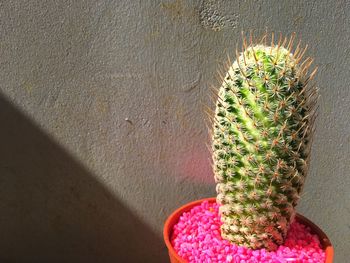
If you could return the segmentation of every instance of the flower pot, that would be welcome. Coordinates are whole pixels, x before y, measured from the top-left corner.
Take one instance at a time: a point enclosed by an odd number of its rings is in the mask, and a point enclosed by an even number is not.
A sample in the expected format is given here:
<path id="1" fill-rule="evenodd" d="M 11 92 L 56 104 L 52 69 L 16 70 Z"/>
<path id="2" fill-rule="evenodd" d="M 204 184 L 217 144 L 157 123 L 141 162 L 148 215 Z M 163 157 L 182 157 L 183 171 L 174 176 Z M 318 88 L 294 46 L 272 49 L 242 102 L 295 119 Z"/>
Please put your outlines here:
<path id="1" fill-rule="evenodd" d="M 206 198 L 189 203 L 181 207 L 175 211 L 170 215 L 166 221 L 164 226 L 163 235 L 168 251 L 171 263 L 185 263 L 186 261 L 179 256 L 176 252 L 171 243 L 171 238 L 173 227 L 178 221 L 181 215 L 186 212 L 190 211 L 194 206 L 200 205 L 203 201 L 207 201 L 211 203 L 216 202 L 215 198 Z M 318 235 L 321 245 L 325 251 L 325 263 L 329 263 L 333 262 L 333 254 L 334 252 L 333 247 L 330 241 L 326 235 L 322 230 L 309 220 L 303 216 L 297 213 L 296 219 L 298 222 L 310 228 L 312 233 Z"/>

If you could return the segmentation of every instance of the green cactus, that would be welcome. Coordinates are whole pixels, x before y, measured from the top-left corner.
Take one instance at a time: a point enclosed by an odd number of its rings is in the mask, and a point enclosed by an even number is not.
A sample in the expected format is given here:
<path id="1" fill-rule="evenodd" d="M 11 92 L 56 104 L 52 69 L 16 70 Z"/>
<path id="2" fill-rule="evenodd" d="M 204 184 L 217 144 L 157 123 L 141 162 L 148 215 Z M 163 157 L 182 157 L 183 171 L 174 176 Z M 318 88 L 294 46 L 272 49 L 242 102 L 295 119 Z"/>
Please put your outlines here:
<path id="1" fill-rule="evenodd" d="M 220 205 L 220 213 L 222 222 L 221 233 L 223 238 L 240 245 L 255 249 L 263 248 L 273 250 L 284 241 L 288 228 L 295 215 L 295 207 L 299 200 L 309 165 L 311 140 L 313 136 L 317 97 L 317 88 L 310 82 L 317 69 L 308 74 L 312 59 L 308 58 L 301 62 L 306 49 L 301 49 L 299 43 L 294 52 L 291 51 L 293 45 L 294 35 L 288 40 L 280 38 L 275 46 L 272 34 L 271 46 L 267 46 L 263 41 L 259 44 L 248 44 L 243 38 L 243 53 L 236 52 L 237 60 L 230 64 L 217 95 L 216 108 L 213 119 L 212 142 L 213 167 L 217 186 L 217 201 Z"/>

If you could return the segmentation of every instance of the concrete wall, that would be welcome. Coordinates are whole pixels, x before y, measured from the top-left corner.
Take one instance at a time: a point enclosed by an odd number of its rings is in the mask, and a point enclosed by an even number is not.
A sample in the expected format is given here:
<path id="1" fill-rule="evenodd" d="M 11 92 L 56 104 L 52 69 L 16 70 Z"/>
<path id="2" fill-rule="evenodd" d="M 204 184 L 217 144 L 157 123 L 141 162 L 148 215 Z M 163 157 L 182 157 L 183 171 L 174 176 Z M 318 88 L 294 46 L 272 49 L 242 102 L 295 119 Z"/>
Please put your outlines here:
<path id="1" fill-rule="evenodd" d="M 288 34 L 295 31 L 310 45 L 309 54 L 313 56 L 320 69 L 316 79 L 320 87 L 321 99 L 311 170 L 299 211 L 314 221 L 329 235 L 335 246 L 336 262 L 347 262 L 348 245 L 350 241 L 349 161 L 350 149 L 350 94 L 349 89 L 350 47 L 350 1 L 228 1 L 199 0 L 153 1 L 66 1 L 61 0 L 39 1 L 8 0 L 0 2 L 0 204 L 0 258 L 2 262 L 166 262 L 166 253 L 161 237 L 162 222 L 172 210 L 187 201 L 215 195 L 214 184 L 205 144 L 208 140 L 201 104 L 208 104 L 209 83 L 215 83 L 216 69 L 240 40 L 240 31 L 253 29 L 258 33 L 268 30 Z"/>

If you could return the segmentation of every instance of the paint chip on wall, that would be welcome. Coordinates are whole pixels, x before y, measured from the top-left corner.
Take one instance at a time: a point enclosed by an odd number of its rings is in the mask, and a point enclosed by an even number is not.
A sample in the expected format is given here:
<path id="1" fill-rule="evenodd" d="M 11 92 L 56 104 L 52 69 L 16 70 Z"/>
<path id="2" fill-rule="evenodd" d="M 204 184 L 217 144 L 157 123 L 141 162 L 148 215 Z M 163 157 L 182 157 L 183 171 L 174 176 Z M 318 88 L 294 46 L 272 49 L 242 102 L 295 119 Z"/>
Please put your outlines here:
<path id="1" fill-rule="evenodd" d="M 219 31 L 226 27 L 229 27 L 236 28 L 238 19 L 238 15 L 234 13 L 226 15 L 227 14 L 222 14 L 222 12 L 220 12 L 220 1 L 208 0 L 203 1 L 203 2 L 199 12 L 200 21 L 202 26 L 206 29 L 210 29 L 214 31 Z"/>

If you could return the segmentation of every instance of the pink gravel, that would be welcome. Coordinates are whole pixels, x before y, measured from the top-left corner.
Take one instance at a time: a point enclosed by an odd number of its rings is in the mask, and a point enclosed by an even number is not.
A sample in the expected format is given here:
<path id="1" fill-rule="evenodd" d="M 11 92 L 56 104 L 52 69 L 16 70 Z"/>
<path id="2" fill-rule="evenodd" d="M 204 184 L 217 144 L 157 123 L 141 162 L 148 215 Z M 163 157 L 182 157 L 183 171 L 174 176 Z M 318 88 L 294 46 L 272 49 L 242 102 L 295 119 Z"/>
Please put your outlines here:
<path id="1" fill-rule="evenodd" d="M 198 263 L 220 262 L 221 263 L 227 262 L 238 263 L 258 263 L 262 262 L 275 263 L 286 263 L 290 262 L 297 263 L 325 263 L 325 253 L 321 247 L 318 236 L 311 234 L 307 227 L 297 222 L 292 223 L 285 242 L 275 251 L 269 252 L 264 249 L 254 250 L 232 244 L 226 240 L 221 239 L 220 228 L 221 223 L 218 211 L 219 205 L 215 203 L 209 203 L 205 201 L 200 205 L 196 206 L 181 216 L 178 223 L 174 227 L 171 242 L 178 255 L 189 262 Z"/>

